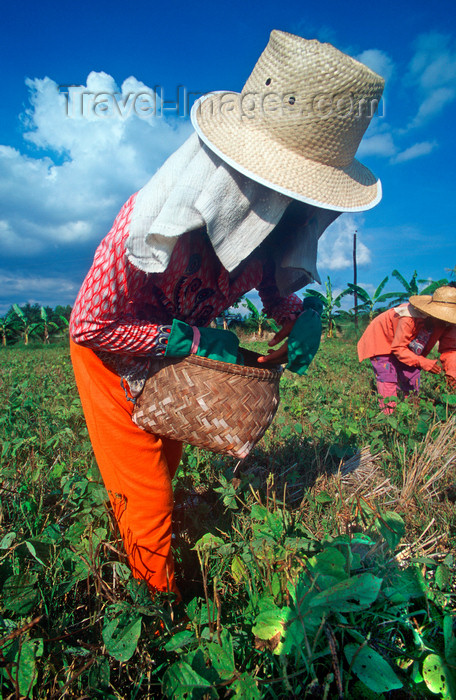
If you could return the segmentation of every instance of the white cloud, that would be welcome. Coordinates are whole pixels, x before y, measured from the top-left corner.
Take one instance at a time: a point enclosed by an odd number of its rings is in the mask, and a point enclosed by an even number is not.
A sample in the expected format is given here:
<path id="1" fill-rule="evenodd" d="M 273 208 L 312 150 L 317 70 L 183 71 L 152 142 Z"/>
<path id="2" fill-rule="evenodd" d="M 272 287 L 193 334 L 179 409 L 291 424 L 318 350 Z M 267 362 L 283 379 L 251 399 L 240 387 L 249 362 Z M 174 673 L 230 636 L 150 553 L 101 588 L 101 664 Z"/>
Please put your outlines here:
<path id="1" fill-rule="evenodd" d="M 392 59 L 383 51 L 376 49 L 370 49 L 364 51 L 355 58 L 366 65 L 372 70 L 380 75 L 388 82 L 393 74 L 394 70 L 394 65 Z"/>
<path id="2" fill-rule="evenodd" d="M 408 161 L 424 155 L 427 155 L 435 149 L 438 144 L 434 141 L 432 142 L 425 142 L 417 143 L 398 154 L 392 159 L 392 163 L 398 163 Z"/>
<path id="3" fill-rule="evenodd" d="M 359 229 L 363 222 L 362 217 L 348 214 L 342 214 L 334 223 L 330 225 L 321 238 L 319 242 L 318 255 L 318 267 L 321 275 L 321 269 L 333 271 L 347 269 L 353 266 L 353 234 Z M 371 254 L 366 245 L 359 240 L 359 236 L 357 236 L 357 264 L 361 266 L 371 263 Z"/>
<path id="4" fill-rule="evenodd" d="M 153 91 L 133 77 L 128 78 L 118 89 L 113 78 L 105 73 L 91 72 L 84 87 L 72 89 L 74 101 L 60 92 L 56 83 L 49 78 L 27 80 L 31 105 L 24 118 L 24 137 L 30 145 L 28 155 L 8 146 L 0 146 L 0 210 L 4 219 L 0 230 L 0 253 L 12 254 L 15 250 L 22 255 L 33 255 L 57 245 L 80 241 L 99 240 L 127 197 L 144 184 L 167 157 L 185 140 L 191 129 L 188 120 L 159 117 L 152 113 Z M 97 111 L 103 101 L 105 107 L 111 95 L 111 113 Z M 80 109 L 77 95 L 86 92 L 84 109 Z M 123 113 L 113 104 L 121 104 Z M 147 104 L 149 111 L 142 109 Z"/>
<path id="5" fill-rule="evenodd" d="M 27 272 L 13 274 L 4 270 L 0 270 L 0 288 L 4 292 L 0 293 L 0 316 L 4 315 L 10 308 L 13 300 L 21 304 L 25 303 L 55 306 L 57 303 L 64 304 L 72 304 L 78 291 L 78 285 L 67 276 L 52 276 L 27 274 Z"/>
<path id="6" fill-rule="evenodd" d="M 374 156 L 389 157 L 393 155 L 396 151 L 392 135 L 391 133 L 387 132 L 385 133 L 375 133 L 371 136 L 367 135 L 362 140 L 357 153 L 357 158 L 361 158 L 374 155 Z"/>
<path id="7" fill-rule="evenodd" d="M 21 292 L 26 291 L 32 294 L 39 292 L 52 292 L 58 289 L 66 292 L 71 291 L 75 291 L 74 283 L 66 277 L 55 277 L 51 278 L 39 275 L 15 274 L 11 274 L 5 271 L 0 271 L 0 287 L 7 287 L 14 292 Z"/>
<path id="8" fill-rule="evenodd" d="M 456 78 L 456 48 L 454 40 L 450 36 L 432 32 L 418 37 L 415 43 L 415 53 L 409 65 L 408 82 L 417 87 L 421 94 L 422 100 L 415 117 L 411 123 L 412 127 L 419 126 L 432 117 L 440 113 L 444 107 L 456 98 L 455 82 Z"/>
<path id="9" fill-rule="evenodd" d="M 413 126 L 419 125 L 433 116 L 441 112 L 446 105 L 453 101 L 456 95 L 456 90 L 444 87 L 432 91 L 428 97 L 426 97 L 419 107 L 418 112 L 412 123 Z"/>
<path id="10" fill-rule="evenodd" d="M 435 32 L 420 35 L 415 42 L 415 53 L 410 63 L 409 68 L 410 76 L 413 81 L 418 83 L 423 90 L 430 90 L 452 84 L 456 78 L 456 52 L 453 40 L 450 36 Z"/>

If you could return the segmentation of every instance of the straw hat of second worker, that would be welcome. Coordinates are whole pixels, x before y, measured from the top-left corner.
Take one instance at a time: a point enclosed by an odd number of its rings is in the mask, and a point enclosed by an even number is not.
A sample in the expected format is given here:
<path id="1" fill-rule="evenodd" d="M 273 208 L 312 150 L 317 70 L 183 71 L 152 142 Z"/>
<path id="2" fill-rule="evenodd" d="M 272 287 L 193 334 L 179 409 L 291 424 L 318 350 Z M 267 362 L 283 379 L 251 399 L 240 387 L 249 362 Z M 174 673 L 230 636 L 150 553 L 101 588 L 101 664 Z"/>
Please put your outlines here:
<path id="1" fill-rule="evenodd" d="M 436 289 L 432 295 L 416 295 L 409 298 L 410 304 L 427 315 L 449 323 L 456 324 L 456 288 L 449 286 L 443 286 Z"/>
<path id="2" fill-rule="evenodd" d="M 373 207 L 381 200 L 381 184 L 371 171 L 354 158 L 355 153 L 377 107 L 383 91 L 384 80 L 366 66 L 327 43 L 307 39 L 274 29 L 267 45 L 257 62 L 241 93 L 231 92 L 211 92 L 196 101 L 191 112 L 192 123 L 202 141 L 225 162 L 251 179 L 297 200 L 335 211 L 363 211 Z"/>

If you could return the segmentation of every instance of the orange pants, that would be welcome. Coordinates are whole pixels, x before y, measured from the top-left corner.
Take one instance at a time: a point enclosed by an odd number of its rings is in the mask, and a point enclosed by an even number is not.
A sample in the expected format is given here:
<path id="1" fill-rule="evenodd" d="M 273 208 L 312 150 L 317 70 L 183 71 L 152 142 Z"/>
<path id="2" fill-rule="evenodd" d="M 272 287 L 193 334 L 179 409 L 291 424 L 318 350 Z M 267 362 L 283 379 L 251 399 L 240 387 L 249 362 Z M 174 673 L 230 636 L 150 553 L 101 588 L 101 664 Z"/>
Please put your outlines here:
<path id="1" fill-rule="evenodd" d="M 94 453 L 113 507 L 133 575 L 136 579 L 144 579 L 152 591 L 173 591 L 181 598 L 175 582 L 173 559 L 171 549 L 173 501 L 172 480 L 180 461 L 182 453 L 182 443 L 148 433 L 138 428 L 131 420 L 133 403 L 127 399 L 119 377 L 105 366 L 92 350 L 71 342 L 71 356 L 76 380 Z"/>

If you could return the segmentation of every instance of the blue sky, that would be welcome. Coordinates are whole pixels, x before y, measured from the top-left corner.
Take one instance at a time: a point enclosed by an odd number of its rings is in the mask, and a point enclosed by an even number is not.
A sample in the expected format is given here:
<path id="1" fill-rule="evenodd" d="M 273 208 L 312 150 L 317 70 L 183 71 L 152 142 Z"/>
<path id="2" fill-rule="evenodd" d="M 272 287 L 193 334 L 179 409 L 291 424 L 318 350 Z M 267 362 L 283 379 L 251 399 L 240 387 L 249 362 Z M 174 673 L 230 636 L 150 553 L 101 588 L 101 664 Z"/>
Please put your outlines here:
<path id="1" fill-rule="evenodd" d="M 191 132 L 187 109 L 195 94 L 224 89 L 240 91 L 274 28 L 331 43 L 384 75 L 386 86 L 381 114 L 372 120 L 357 156 L 381 178 L 384 198 L 376 208 L 362 214 L 342 214 L 324 236 L 320 246 L 318 265 L 323 282 L 329 274 L 334 288 L 341 290 L 352 280 L 352 236 L 358 232 L 358 281 L 371 292 L 395 267 L 409 280 L 416 269 L 420 278 L 441 279 L 456 265 L 456 239 L 454 231 L 454 173 L 456 158 L 456 10 L 454 2 L 335 2 L 231 0 L 156 3 L 143 1 L 52 2 L 27 0 L 2 6 L 2 40 L 0 44 L 3 90 L 0 105 L 0 316 L 13 303 L 72 304 L 98 244 L 128 196 L 142 186 Z M 120 93 L 123 102 L 111 103 L 103 114 L 80 95 L 83 88 L 92 95 Z M 73 102 L 68 101 L 65 85 L 84 86 L 72 89 Z M 387 291 L 401 286 L 391 277 Z M 155 93 L 159 109 L 151 115 Z"/>

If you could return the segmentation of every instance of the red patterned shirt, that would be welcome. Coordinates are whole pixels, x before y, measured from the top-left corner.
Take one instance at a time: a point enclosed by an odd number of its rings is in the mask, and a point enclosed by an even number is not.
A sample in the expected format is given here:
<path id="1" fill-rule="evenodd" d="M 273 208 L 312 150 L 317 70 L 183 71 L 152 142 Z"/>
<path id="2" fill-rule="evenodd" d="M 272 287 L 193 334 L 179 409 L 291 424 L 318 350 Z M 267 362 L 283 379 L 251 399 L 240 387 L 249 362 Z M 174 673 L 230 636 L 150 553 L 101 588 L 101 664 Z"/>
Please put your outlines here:
<path id="1" fill-rule="evenodd" d="M 170 323 L 175 318 L 196 326 L 206 326 L 248 291 L 257 288 L 266 314 L 281 324 L 288 320 L 297 318 L 302 308 L 302 300 L 295 295 L 281 298 L 274 280 L 274 261 L 268 256 L 251 254 L 231 275 L 220 263 L 204 229 L 185 233 L 178 239 L 165 272 L 148 274 L 133 266 L 126 257 L 126 243 L 136 195 L 133 195 L 122 208 L 115 221 L 111 230 L 98 247 L 91 267 L 76 299 L 70 322 L 70 333 L 73 340 L 98 352 L 118 354 L 117 370 L 131 381 L 132 373 L 120 370 L 120 364 L 127 362 L 130 368 L 135 364 L 140 376 L 144 374 L 144 360 L 152 355 L 164 355 Z"/>

